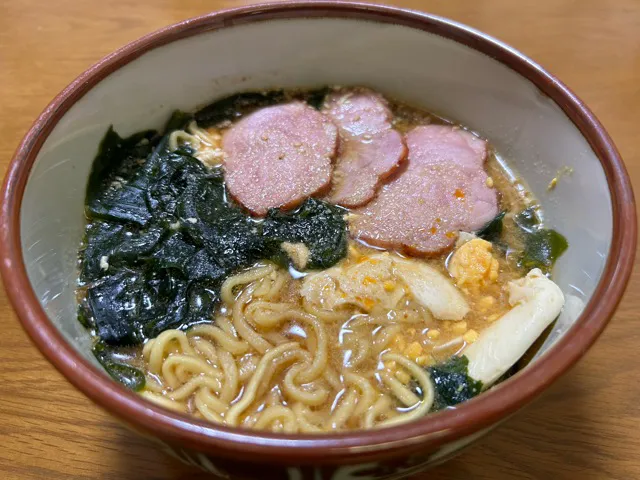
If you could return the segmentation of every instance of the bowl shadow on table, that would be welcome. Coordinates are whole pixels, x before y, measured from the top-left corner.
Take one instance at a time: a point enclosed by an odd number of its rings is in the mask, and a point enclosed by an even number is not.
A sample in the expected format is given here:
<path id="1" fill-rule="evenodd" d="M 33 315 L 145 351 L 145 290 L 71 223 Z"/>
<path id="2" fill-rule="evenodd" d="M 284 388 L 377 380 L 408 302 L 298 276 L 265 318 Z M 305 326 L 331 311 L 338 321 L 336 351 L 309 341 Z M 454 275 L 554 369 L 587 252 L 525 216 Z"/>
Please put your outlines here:
<path id="1" fill-rule="evenodd" d="M 525 479 L 546 477 L 551 478 L 572 478 L 579 473 L 582 480 L 600 479 L 607 475 L 597 463 L 600 456 L 598 439 L 592 435 L 597 429 L 594 420 L 587 415 L 584 407 L 589 395 L 594 391 L 580 385 L 581 376 L 574 372 L 550 389 L 545 395 L 457 457 L 428 471 L 412 476 L 411 480 L 472 478 L 477 479 Z M 188 480 L 212 479 L 210 475 L 183 464 L 160 450 L 152 443 L 122 427 L 113 431 L 117 436 L 113 443 L 120 445 L 121 453 L 115 457 L 120 464 L 114 470 L 119 473 L 107 479 L 120 480 Z M 563 471 L 563 477 L 558 476 Z"/>

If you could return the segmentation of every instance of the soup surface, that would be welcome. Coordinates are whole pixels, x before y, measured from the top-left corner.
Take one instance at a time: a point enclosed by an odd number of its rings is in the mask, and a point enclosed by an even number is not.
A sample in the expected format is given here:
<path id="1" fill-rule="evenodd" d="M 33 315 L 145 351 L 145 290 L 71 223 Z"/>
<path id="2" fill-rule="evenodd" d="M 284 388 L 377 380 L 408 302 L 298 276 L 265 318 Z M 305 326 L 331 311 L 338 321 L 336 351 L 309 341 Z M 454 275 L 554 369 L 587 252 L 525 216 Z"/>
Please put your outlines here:
<path id="1" fill-rule="evenodd" d="M 249 92 L 220 100 L 191 115 L 176 111 L 162 134 L 148 130 L 123 139 L 111 129 L 104 138 L 87 189 L 87 229 L 80 251 L 79 319 L 96 336 L 95 355 L 112 376 L 157 404 L 220 424 L 282 432 L 322 432 L 380 427 L 408 421 L 468 400 L 508 375 L 516 363 L 558 315 L 565 299 L 548 275 L 557 257 L 568 247 L 562 235 L 543 226 L 541 213 L 530 193 L 486 141 L 456 124 L 359 87 L 298 91 Z"/>

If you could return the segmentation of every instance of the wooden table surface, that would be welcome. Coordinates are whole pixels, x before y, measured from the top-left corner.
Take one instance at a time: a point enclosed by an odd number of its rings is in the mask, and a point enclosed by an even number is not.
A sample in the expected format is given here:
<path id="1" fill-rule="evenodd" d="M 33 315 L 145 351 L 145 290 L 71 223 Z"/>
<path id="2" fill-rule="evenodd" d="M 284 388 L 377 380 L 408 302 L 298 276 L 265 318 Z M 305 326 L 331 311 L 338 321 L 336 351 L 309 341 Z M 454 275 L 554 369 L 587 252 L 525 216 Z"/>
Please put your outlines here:
<path id="1" fill-rule="evenodd" d="M 637 267 L 622 304 L 604 335 L 579 365 L 550 389 L 545 396 L 456 459 L 414 479 L 640 479 L 640 322 L 640 281 Z M 636 191 L 640 193 L 640 0 L 397 0 L 389 3 L 442 15 L 483 30 L 527 54 L 564 80 L 595 112 L 617 143 L 632 177 Z M 0 479 L 197 479 L 206 477 L 159 452 L 150 444 L 125 429 L 74 389 L 40 356 L 20 327 L 3 292 L 0 297 L 0 321 L 3 326 L 0 343 Z M 251 2 L 216 0 L 112 0 L 103 2 L 75 0 L 0 0 L 0 167 L 4 173 L 14 149 L 34 119 L 57 92 L 98 59 L 127 42 L 167 24 L 218 9 Z"/>

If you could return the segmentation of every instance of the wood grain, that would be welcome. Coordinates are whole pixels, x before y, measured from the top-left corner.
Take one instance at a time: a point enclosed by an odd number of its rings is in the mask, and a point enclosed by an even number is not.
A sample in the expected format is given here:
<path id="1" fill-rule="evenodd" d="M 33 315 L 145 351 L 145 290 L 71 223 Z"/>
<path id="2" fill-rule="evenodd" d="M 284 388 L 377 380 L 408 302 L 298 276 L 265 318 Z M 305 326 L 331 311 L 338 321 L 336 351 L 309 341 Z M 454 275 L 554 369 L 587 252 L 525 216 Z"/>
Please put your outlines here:
<path id="1" fill-rule="evenodd" d="M 414 479 L 625 479 L 640 478 L 640 326 L 637 312 L 640 308 L 640 274 L 637 269 L 626 295 L 609 328 L 587 357 L 541 399 L 458 458 Z M 423 10 L 463 22 L 493 35 L 526 53 L 565 81 L 593 109 L 615 139 L 630 172 L 636 191 L 640 191 L 640 151 L 638 145 L 640 118 L 640 2 L 636 0 L 430 0 L 399 0 L 388 3 Z M 0 479 L 31 479 L 196 479 L 205 477 L 165 456 L 144 440 L 127 431 L 76 391 L 37 353 L 21 329 L 2 292 L 0 296 L 0 321 L 4 325 L 0 350 Z M 22 135 L 50 99 L 84 69 L 119 46 L 161 26 L 216 9 L 237 6 L 248 2 L 217 0 L 112 0 L 106 3 L 77 0 L 0 0 L 0 163 L 3 173 Z"/>

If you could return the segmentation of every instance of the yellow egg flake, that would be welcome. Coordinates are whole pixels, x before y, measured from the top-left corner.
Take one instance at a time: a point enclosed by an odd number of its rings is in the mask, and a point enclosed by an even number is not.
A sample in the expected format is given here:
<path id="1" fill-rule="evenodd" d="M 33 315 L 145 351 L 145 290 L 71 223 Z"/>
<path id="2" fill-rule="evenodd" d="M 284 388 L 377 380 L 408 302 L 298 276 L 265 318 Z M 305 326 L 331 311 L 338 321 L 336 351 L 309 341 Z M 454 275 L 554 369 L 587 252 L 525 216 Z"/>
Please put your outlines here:
<path id="1" fill-rule="evenodd" d="M 367 297 L 363 299 L 363 302 L 366 308 L 371 309 L 375 304 L 375 300 Z"/>
<path id="2" fill-rule="evenodd" d="M 370 276 L 365 276 L 362 282 L 363 285 L 366 285 L 375 284 L 379 282 L 374 278 Z"/>
<path id="3" fill-rule="evenodd" d="M 496 301 L 494 297 L 490 296 L 483 296 L 478 302 L 478 306 L 481 310 L 485 311 L 489 309 L 493 306 L 495 305 Z"/>
<path id="4" fill-rule="evenodd" d="M 494 258 L 492 258 L 491 265 L 489 272 L 489 280 L 493 282 L 494 282 L 498 279 L 499 273 L 499 265 L 498 261 Z"/>
<path id="5" fill-rule="evenodd" d="M 423 355 L 416 358 L 415 361 L 418 365 L 423 367 L 428 366 L 435 364 L 435 362 L 432 356 L 430 355 Z"/>
<path id="6" fill-rule="evenodd" d="M 405 384 L 405 385 L 409 383 L 411 379 L 411 376 L 406 372 L 402 370 L 397 370 L 394 375 L 401 383 Z"/>
<path id="7" fill-rule="evenodd" d="M 463 335 L 463 339 L 467 344 L 473 343 L 478 340 L 479 336 L 478 332 L 472 329 L 470 329 Z"/>
<path id="8" fill-rule="evenodd" d="M 462 321 L 454 323 L 451 327 L 451 329 L 454 334 L 460 335 L 464 334 L 467 330 L 468 326 L 467 327 L 467 322 L 463 321 Z"/>
<path id="9" fill-rule="evenodd" d="M 465 197 L 465 192 L 460 189 L 456 189 L 454 193 L 454 196 L 458 199 L 464 199 Z"/>
<path id="10" fill-rule="evenodd" d="M 423 354 L 423 349 L 419 342 L 415 341 L 414 341 L 405 349 L 403 353 L 409 358 L 412 360 L 416 360 L 415 359 Z"/>
<path id="11" fill-rule="evenodd" d="M 476 238 L 465 243 L 456 250 L 449 264 L 449 271 L 452 276 L 460 287 L 466 286 L 476 289 L 481 287 L 491 282 L 495 282 L 498 278 L 499 272 L 499 264 L 492 254 L 492 247 L 491 243 L 482 239 Z"/>
<path id="12" fill-rule="evenodd" d="M 494 314 L 487 317 L 487 321 L 489 322 L 492 322 L 498 319 L 501 316 L 498 314 Z"/>
<path id="13" fill-rule="evenodd" d="M 547 187 L 547 191 L 551 191 L 555 189 L 559 181 L 563 176 L 567 175 L 571 175 L 573 172 L 573 168 L 571 168 L 566 166 L 559 170 L 558 170 L 557 174 L 550 182 Z"/>
<path id="14" fill-rule="evenodd" d="M 365 309 L 369 310 L 373 308 L 375 305 L 375 300 L 369 297 L 367 297 L 355 296 L 355 300 L 362 305 Z"/>
<path id="15" fill-rule="evenodd" d="M 492 188 L 494 186 L 494 182 L 492 178 L 493 177 L 488 177 L 485 182 L 487 187 Z"/>
<path id="16" fill-rule="evenodd" d="M 432 329 L 427 332 L 427 337 L 432 340 L 434 340 L 440 337 L 441 333 L 438 329 Z"/>
<path id="17" fill-rule="evenodd" d="M 383 287 L 385 291 L 390 292 L 394 291 L 396 287 L 396 283 L 392 281 L 389 280 L 384 282 Z"/>

